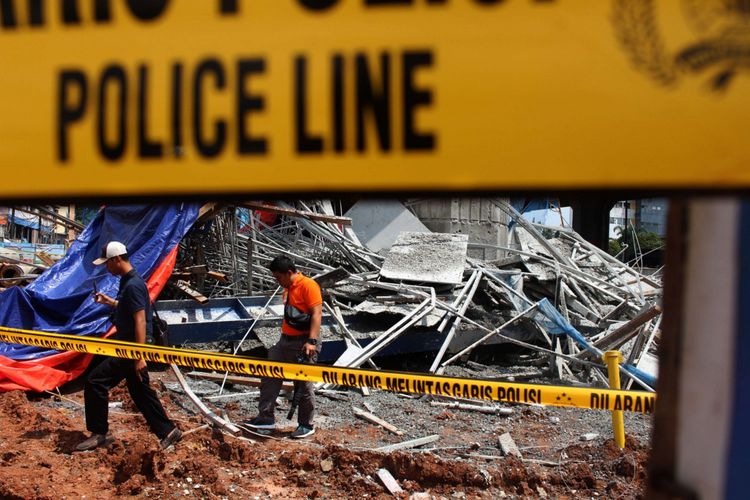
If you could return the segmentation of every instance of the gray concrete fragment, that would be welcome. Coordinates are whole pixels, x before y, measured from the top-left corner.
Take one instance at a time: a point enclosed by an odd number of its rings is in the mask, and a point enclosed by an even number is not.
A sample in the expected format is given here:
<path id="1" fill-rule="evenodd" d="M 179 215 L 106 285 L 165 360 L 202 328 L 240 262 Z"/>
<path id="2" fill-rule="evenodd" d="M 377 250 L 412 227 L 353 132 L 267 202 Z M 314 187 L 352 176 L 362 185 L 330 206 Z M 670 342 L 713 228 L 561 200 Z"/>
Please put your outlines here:
<path id="1" fill-rule="evenodd" d="M 505 433 L 498 437 L 498 443 L 501 450 L 504 455 L 509 456 L 514 456 L 520 459 L 522 458 L 522 455 L 516 444 L 513 439 L 509 433 Z"/>
<path id="2" fill-rule="evenodd" d="M 599 433 L 587 433 L 580 436 L 580 440 L 583 441 L 592 441 L 599 437 Z"/>
<path id="3" fill-rule="evenodd" d="M 330 472 L 333 468 L 333 461 L 330 457 L 326 459 L 321 461 L 320 464 L 322 472 Z"/>
<path id="4" fill-rule="evenodd" d="M 400 234 L 387 256 L 380 272 L 381 277 L 393 280 L 402 281 L 436 283 L 456 285 L 462 283 L 468 245 L 468 236 L 462 234 L 424 233 L 405 232 Z"/>

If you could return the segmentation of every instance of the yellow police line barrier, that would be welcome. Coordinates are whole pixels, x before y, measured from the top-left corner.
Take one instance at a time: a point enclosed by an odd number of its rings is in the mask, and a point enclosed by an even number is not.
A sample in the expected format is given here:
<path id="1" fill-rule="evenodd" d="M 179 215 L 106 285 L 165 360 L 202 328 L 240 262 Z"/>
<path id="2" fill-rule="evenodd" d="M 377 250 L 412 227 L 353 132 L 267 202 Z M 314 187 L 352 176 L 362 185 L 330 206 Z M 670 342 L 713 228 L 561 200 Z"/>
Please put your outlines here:
<path id="1" fill-rule="evenodd" d="M 509 403 L 521 403 L 607 410 L 619 410 L 649 413 L 654 411 L 656 397 L 654 393 L 531 384 L 507 383 L 481 379 L 471 379 L 389 371 L 384 371 L 305 364 L 274 362 L 241 356 L 140 344 L 115 340 L 67 335 L 0 327 L 0 341 L 64 351 L 76 351 L 84 353 L 178 365 L 186 367 L 230 372 L 244 375 L 327 383 L 355 387 L 365 387 L 396 392 L 480 399 Z"/>

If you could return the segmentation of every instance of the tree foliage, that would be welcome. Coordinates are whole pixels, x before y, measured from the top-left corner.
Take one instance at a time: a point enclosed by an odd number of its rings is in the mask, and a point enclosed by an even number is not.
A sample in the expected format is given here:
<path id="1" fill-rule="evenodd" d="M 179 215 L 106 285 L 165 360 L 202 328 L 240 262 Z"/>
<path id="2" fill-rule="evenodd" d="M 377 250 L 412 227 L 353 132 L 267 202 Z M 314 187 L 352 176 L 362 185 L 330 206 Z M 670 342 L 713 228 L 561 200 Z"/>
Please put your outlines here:
<path id="1" fill-rule="evenodd" d="M 638 256 L 659 248 L 664 245 L 664 240 L 657 234 L 641 228 L 635 229 L 631 226 L 625 229 L 619 227 L 615 228 L 616 238 L 609 240 L 609 254 L 616 255 L 625 248 L 624 253 L 619 258 L 625 261 L 629 261 L 634 259 Z"/>

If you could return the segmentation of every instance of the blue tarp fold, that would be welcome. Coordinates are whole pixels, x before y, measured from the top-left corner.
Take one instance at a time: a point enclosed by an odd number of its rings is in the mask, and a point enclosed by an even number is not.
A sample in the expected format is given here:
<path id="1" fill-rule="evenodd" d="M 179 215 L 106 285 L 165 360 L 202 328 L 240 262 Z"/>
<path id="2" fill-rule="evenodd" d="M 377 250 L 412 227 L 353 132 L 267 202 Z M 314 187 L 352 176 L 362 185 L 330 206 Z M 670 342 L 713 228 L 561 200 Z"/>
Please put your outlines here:
<path id="1" fill-rule="evenodd" d="M 197 219 L 200 204 L 177 204 L 112 206 L 102 209 L 72 245 L 64 257 L 26 288 L 14 287 L 0 293 L 0 325 L 10 327 L 76 335 L 103 334 L 111 325 L 109 318 L 111 308 L 93 301 L 94 281 L 101 292 L 115 297 L 120 278 L 107 274 L 105 266 L 93 266 L 92 261 L 100 256 L 102 246 L 112 239 L 123 242 L 129 250 L 131 262 L 139 274 L 146 278 L 156 269 L 164 258 L 180 241 Z M 0 343 L 0 355 L 18 361 L 36 359 L 58 352 L 31 346 Z"/>
<path id="2" fill-rule="evenodd" d="M 538 310 L 541 314 L 537 314 L 534 318 L 549 334 L 556 335 L 566 335 L 570 337 L 584 349 L 600 356 L 602 352 L 591 345 L 586 338 L 569 323 L 565 319 L 546 298 L 538 302 Z M 653 388 L 656 383 L 656 378 L 630 364 L 621 364 L 623 370 L 649 385 Z"/>

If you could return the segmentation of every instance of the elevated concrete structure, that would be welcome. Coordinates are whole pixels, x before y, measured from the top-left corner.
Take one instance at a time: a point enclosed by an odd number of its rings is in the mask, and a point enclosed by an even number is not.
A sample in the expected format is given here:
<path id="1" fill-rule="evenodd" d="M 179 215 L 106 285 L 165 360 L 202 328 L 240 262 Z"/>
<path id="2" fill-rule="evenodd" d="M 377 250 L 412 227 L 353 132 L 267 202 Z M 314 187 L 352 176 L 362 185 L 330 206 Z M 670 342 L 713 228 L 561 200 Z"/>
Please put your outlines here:
<path id="1" fill-rule="evenodd" d="M 440 199 L 413 200 L 410 205 L 415 214 L 431 231 L 441 233 L 466 234 L 469 238 L 469 257 L 490 260 L 505 257 L 504 252 L 489 248 L 471 248 L 472 243 L 507 246 L 508 242 L 508 228 L 509 216 L 497 206 L 496 199 L 488 198 L 438 198 Z"/>

